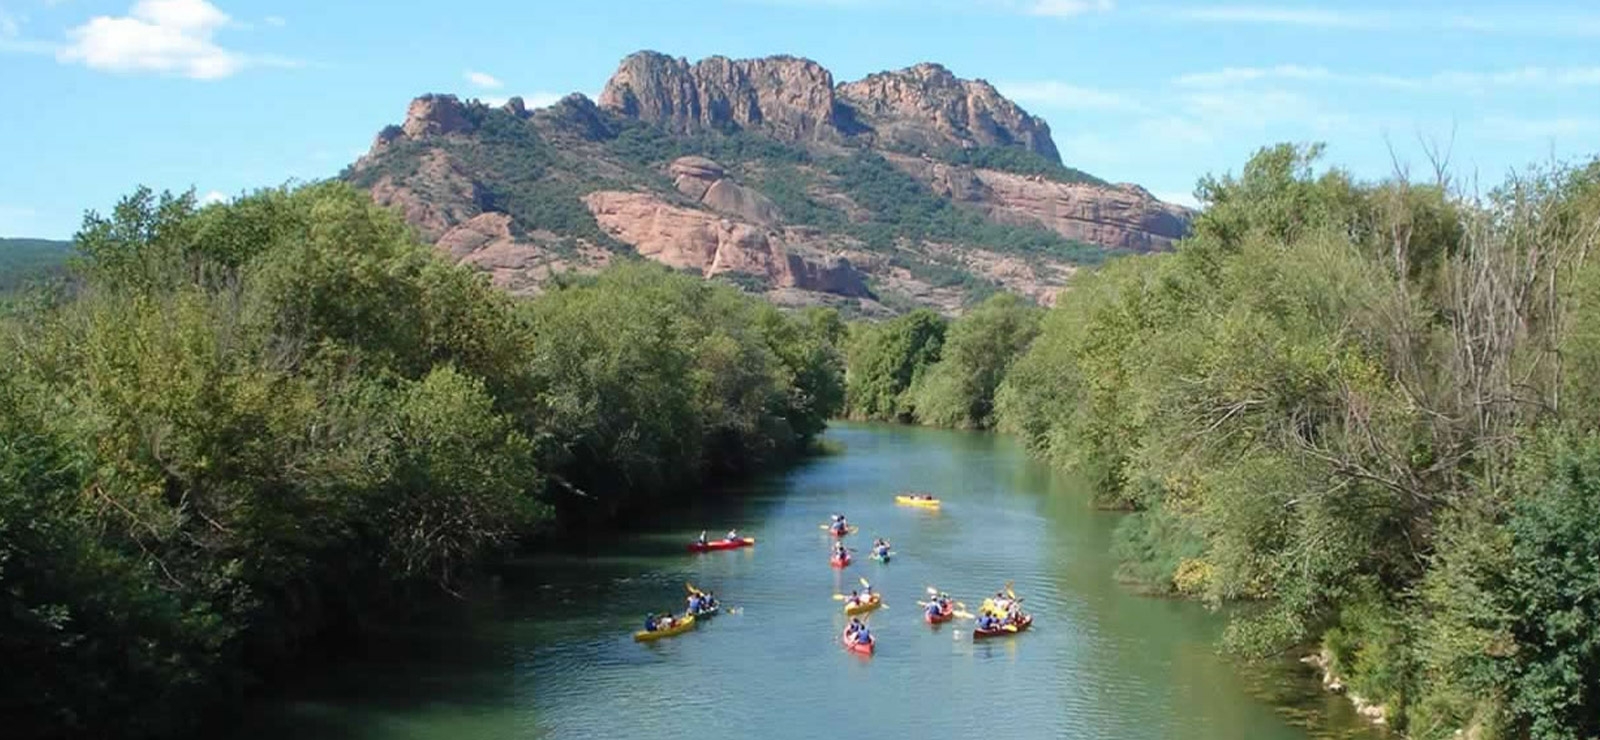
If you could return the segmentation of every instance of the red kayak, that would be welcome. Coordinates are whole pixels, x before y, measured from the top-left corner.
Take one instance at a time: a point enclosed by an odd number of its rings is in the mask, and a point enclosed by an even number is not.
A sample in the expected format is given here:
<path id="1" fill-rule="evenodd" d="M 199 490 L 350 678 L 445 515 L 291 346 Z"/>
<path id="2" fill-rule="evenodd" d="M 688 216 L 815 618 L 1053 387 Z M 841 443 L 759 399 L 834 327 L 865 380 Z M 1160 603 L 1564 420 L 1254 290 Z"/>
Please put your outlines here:
<path id="1" fill-rule="evenodd" d="M 1031 614 L 1022 616 L 1020 620 L 1013 625 L 1002 626 L 993 630 L 973 629 L 973 639 L 1011 635 L 1027 630 L 1033 619 Z"/>
<path id="2" fill-rule="evenodd" d="M 924 618 L 927 623 L 932 624 L 939 624 L 949 621 L 954 618 L 954 610 L 953 606 L 947 604 L 942 610 L 936 613 L 931 613 L 924 609 Z"/>
<path id="3" fill-rule="evenodd" d="M 711 541 L 705 543 L 693 542 L 688 545 L 689 552 L 703 552 L 736 549 L 755 545 L 755 538 L 746 537 L 736 540 L 728 540 L 724 539 Z"/>
<path id="4" fill-rule="evenodd" d="M 830 564 L 836 568 L 843 568 L 847 566 L 851 563 L 851 557 L 847 554 L 842 558 L 830 557 Z"/>
<path id="5" fill-rule="evenodd" d="M 830 528 L 830 532 L 834 538 L 842 538 L 859 530 L 855 525 L 850 525 L 846 528 L 842 529 L 834 528 Z"/>
<path id="6" fill-rule="evenodd" d="M 848 650 L 855 653 L 866 655 L 873 655 L 875 648 L 876 638 L 869 636 L 869 640 L 865 643 L 861 643 L 854 640 L 847 636 L 842 636 L 842 641 Z"/>

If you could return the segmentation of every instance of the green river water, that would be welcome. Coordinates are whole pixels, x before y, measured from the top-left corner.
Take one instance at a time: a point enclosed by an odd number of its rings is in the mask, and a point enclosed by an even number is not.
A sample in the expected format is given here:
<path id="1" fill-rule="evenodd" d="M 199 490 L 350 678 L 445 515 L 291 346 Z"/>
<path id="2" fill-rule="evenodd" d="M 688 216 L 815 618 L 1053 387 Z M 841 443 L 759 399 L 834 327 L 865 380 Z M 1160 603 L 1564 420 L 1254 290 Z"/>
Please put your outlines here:
<path id="1" fill-rule="evenodd" d="M 880 425 L 836 424 L 825 437 L 835 452 L 749 485 L 747 492 L 661 517 L 649 530 L 561 555 L 535 557 L 512 567 L 458 619 L 378 640 L 332 668 L 318 671 L 241 719 L 240 738 L 474 740 L 480 738 L 680 738 L 688 735 L 809 738 L 832 733 L 889 738 L 1150 738 L 1225 739 L 1377 738 L 1342 698 L 1319 692 L 1313 677 L 1292 661 L 1243 669 L 1216 652 L 1223 618 L 1195 604 L 1140 596 L 1116 581 L 1111 546 L 1118 515 L 1094 510 L 1080 485 L 1029 459 L 1015 441 L 994 435 Z M 973 609 L 1008 580 L 1036 618 L 1033 631 L 974 644 L 968 621 L 929 627 L 916 604 L 930 584 L 948 591 Z M 680 636 L 645 645 L 630 639 L 648 610 L 682 609 L 685 581 L 716 591 L 734 609 Z M 837 639 L 846 619 L 833 595 L 865 576 L 890 606 L 869 616 L 879 649 L 871 658 L 845 653 Z M 827 563 L 828 536 L 817 526 L 837 509 L 862 529 L 846 541 L 865 550 L 874 534 L 891 538 L 897 556 L 887 565 L 862 558 L 841 572 Z M 732 525 L 759 540 L 755 548 L 695 555 L 684 544 L 703 528 L 714 536 Z M 892 494 L 905 488 L 932 491 L 946 502 L 939 512 L 896 506 Z"/>

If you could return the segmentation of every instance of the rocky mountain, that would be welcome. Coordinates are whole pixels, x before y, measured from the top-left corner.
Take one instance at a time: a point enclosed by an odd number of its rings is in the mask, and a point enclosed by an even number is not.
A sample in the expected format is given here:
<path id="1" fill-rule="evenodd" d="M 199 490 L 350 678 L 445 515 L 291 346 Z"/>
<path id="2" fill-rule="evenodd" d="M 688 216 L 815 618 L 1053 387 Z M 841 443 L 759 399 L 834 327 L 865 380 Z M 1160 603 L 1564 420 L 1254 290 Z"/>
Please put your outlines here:
<path id="1" fill-rule="evenodd" d="M 596 102 L 578 94 L 532 112 L 517 98 L 498 108 L 441 94 L 413 99 L 403 122 L 380 131 L 370 150 L 341 176 L 371 191 L 378 202 L 398 208 L 419 233 L 458 259 L 486 270 L 507 290 L 530 293 L 555 272 L 584 271 L 633 254 L 743 286 L 785 304 L 831 303 L 855 312 L 884 313 L 926 304 L 951 312 L 995 289 L 1010 289 L 1048 304 L 1071 271 L 1119 252 L 1163 250 L 1186 231 L 1191 214 L 1134 185 L 1113 185 L 1061 164 L 1049 127 L 981 80 L 962 80 L 940 65 L 925 63 L 840 84 L 818 63 L 788 55 L 739 61 L 715 56 L 694 63 L 649 51 L 624 58 Z"/>

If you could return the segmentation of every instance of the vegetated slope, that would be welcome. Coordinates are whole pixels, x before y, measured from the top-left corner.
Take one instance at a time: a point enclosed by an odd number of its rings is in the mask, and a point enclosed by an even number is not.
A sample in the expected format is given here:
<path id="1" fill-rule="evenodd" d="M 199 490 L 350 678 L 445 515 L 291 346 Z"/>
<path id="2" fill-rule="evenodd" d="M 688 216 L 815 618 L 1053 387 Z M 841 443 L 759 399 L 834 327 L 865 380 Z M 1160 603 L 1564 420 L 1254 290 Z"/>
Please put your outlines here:
<path id="1" fill-rule="evenodd" d="M 68 259 L 72 253 L 72 242 L 41 239 L 13 238 L 0 238 L 0 295 L 13 291 L 30 281 L 63 273 Z"/>
<path id="2" fill-rule="evenodd" d="M 403 124 L 384 128 L 368 153 L 342 173 L 345 179 L 370 190 L 378 202 L 399 208 L 423 237 L 460 260 L 488 270 L 498 284 L 515 292 L 532 292 L 555 272 L 590 269 L 635 254 L 708 277 L 723 277 L 783 304 L 831 303 L 870 314 L 925 305 L 952 312 L 1000 288 L 1049 303 L 1072 270 L 1119 252 L 1163 250 L 1186 231 L 1190 213 L 1131 185 L 1113 185 L 1061 164 L 1048 127 L 981 81 L 962 80 L 937 64 L 923 64 L 835 86 L 830 72 L 810 60 L 784 56 L 740 61 L 715 56 L 693 64 L 651 51 L 626 57 L 596 102 L 578 94 L 532 112 L 516 97 L 501 107 L 434 94 L 412 100 Z"/>

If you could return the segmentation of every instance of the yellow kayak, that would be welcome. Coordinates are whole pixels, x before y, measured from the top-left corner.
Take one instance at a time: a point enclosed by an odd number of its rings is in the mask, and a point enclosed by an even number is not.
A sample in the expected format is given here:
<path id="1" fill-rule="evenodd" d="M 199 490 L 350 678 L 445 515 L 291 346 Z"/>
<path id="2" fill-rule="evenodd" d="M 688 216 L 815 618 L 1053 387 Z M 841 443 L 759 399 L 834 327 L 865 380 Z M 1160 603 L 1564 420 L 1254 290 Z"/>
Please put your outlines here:
<path id="1" fill-rule="evenodd" d="M 691 614 L 676 618 L 674 625 L 669 628 L 652 631 L 639 631 L 634 633 L 634 640 L 639 642 L 652 641 L 680 634 L 689 630 L 695 626 L 695 616 Z"/>
<path id="2" fill-rule="evenodd" d="M 897 495 L 895 498 L 897 504 L 933 508 L 939 507 L 941 503 L 939 499 L 933 498 L 924 498 L 908 495 Z"/>
<path id="3" fill-rule="evenodd" d="M 845 613 L 848 615 L 854 615 L 874 610 L 878 608 L 882 605 L 882 599 L 881 594 L 874 593 L 867 602 L 856 604 L 845 604 Z"/>

